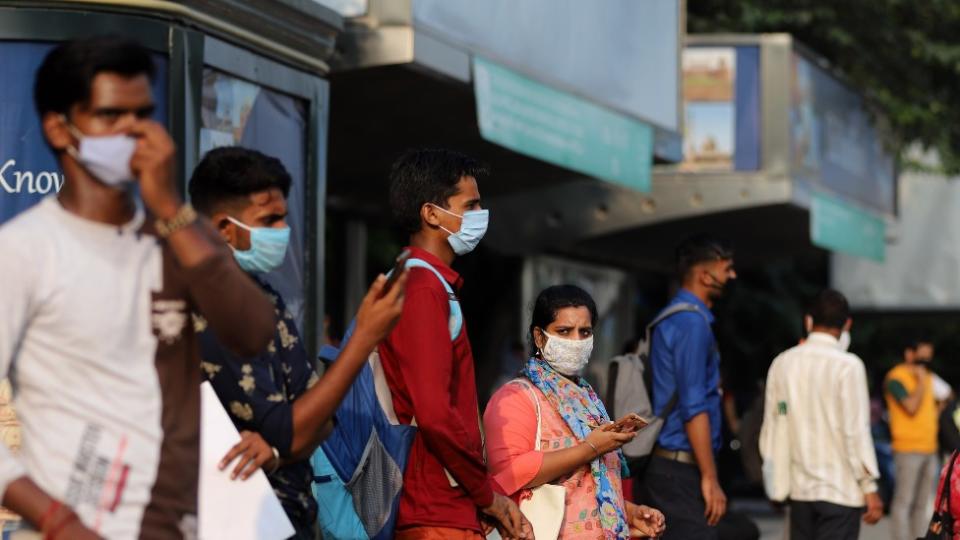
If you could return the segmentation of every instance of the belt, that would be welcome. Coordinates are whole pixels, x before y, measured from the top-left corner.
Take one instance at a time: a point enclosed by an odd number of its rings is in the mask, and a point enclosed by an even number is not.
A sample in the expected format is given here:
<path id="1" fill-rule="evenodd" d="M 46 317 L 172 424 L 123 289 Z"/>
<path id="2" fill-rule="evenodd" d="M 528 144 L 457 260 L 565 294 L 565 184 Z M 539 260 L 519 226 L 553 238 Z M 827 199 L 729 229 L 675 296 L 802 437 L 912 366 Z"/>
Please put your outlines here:
<path id="1" fill-rule="evenodd" d="M 658 447 L 653 450 L 653 455 L 670 460 L 692 465 L 696 465 L 696 461 L 694 456 L 691 452 L 675 450 L 670 450 Z"/>

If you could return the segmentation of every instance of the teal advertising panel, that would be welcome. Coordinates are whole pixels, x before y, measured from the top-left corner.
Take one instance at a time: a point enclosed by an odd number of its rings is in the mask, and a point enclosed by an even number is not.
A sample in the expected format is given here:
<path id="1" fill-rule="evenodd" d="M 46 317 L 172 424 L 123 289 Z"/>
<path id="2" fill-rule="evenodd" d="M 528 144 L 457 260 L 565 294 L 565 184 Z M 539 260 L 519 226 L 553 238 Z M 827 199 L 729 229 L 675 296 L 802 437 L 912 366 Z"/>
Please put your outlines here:
<path id="1" fill-rule="evenodd" d="M 565 92 L 544 85 L 497 64 L 479 57 L 474 57 L 474 86 L 479 127 L 483 138 L 517 152 L 594 177 L 643 192 L 650 192 L 653 148 L 653 130 L 650 125 L 602 107 Z"/>
<path id="2" fill-rule="evenodd" d="M 811 201 L 810 220 L 811 241 L 816 246 L 830 250 L 882 262 L 885 258 L 885 223 L 882 218 L 853 206 L 839 198 L 822 193 L 814 193 Z"/>

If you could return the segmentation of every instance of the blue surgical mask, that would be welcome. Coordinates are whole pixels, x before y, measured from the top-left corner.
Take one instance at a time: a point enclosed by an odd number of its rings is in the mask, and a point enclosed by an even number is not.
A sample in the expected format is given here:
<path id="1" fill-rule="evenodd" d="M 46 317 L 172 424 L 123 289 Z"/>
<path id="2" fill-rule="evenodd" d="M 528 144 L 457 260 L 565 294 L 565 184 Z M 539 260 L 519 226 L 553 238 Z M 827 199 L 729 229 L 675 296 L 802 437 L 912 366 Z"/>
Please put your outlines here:
<path id="1" fill-rule="evenodd" d="M 431 205 L 442 211 L 461 219 L 461 226 L 458 232 L 455 233 L 441 226 L 439 227 L 449 234 L 447 240 L 457 256 L 468 254 L 475 249 L 487 231 L 489 220 L 489 210 L 484 209 L 482 210 L 468 211 L 461 215 L 456 214 L 436 205 Z"/>
<path id="2" fill-rule="evenodd" d="M 228 216 L 228 219 L 236 225 L 249 231 L 251 244 L 250 249 L 245 251 L 233 250 L 234 256 L 242 269 L 248 272 L 254 272 L 267 273 L 277 268 L 283 263 L 290 237 L 290 228 L 250 227 L 240 221 Z"/>

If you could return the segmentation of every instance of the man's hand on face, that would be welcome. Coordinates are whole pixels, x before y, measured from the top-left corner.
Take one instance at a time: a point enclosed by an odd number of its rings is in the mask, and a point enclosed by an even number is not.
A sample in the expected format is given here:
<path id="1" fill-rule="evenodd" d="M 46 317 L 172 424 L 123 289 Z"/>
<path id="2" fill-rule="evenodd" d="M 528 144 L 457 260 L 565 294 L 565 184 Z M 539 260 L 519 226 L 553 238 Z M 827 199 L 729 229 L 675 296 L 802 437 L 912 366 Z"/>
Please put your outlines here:
<path id="1" fill-rule="evenodd" d="M 137 139 L 137 148 L 131 160 L 131 169 L 139 180 L 141 196 L 145 205 L 156 218 L 167 220 L 174 216 L 182 204 L 182 198 L 177 189 L 175 179 L 176 159 L 176 146 L 164 127 L 158 122 L 147 119 L 141 119 L 134 124 L 129 134 Z"/>
<path id="2" fill-rule="evenodd" d="M 920 363 L 914 363 L 910 364 L 912 373 L 917 380 L 921 380 L 927 373 L 927 369 L 925 365 Z"/>

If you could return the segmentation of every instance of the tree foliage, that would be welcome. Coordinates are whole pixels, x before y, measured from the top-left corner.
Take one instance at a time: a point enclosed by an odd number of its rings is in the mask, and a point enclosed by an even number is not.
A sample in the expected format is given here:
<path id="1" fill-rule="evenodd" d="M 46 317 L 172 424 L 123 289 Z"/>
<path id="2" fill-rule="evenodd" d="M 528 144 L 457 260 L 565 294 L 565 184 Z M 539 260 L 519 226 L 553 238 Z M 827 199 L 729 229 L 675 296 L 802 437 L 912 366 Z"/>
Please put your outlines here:
<path id="1" fill-rule="evenodd" d="M 960 16 L 960 0 L 688 0 L 688 31 L 692 34 L 724 32 L 745 33 L 786 32 L 824 57 L 844 73 L 883 114 L 889 121 L 897 150 L 902 151 L 910 143 L 921 143 L 925 148 L 938 150 L 943 168 L 949 173 L 960 173 Z"/>

